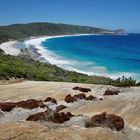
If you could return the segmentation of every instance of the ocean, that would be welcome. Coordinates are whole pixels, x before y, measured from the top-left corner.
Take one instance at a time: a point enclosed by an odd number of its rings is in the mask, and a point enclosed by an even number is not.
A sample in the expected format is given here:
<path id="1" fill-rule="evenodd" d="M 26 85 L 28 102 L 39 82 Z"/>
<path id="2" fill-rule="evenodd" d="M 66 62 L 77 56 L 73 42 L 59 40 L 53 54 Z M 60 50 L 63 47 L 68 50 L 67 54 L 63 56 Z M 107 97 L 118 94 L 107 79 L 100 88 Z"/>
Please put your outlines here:
<path id="1" fill-rule="evenodd" d="M 83 73 L 90 75 L 106 76 L 115 79 L 122 76 L 130 77 L 130 76 L 140 81 L 140 34 L 130 34 L 126 35 L 94 35 L 72 36 L 66 36 L 62 37 L 52 38 L 45 40 L 41 43 L 43 49 L 47 50 L 48 60 L 51 64 L 53 64 L 57 65 L 62 68 Z"/>

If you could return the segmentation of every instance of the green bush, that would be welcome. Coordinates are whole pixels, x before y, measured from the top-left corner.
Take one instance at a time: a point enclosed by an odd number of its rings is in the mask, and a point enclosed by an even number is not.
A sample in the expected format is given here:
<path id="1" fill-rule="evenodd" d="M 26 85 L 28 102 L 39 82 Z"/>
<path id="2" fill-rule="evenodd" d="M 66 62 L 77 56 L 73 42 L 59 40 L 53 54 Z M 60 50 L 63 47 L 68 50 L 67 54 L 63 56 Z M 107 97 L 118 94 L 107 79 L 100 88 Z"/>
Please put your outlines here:
<path id="1" fill-rule="evenodd" d="M 94 76 L 90 76 L 83 74 L 75 72 L 64 70 L 54 65 L 46 64 L 48 63 L 43 63 L 36 61 L 30 60 L 23 57 L 17 57 L 8 55 L 0 54 L 0 78 L 6 79 L 6 77 L 11 77 L 22 78 L 30 80 L 51 81 L 72 82 L 90 83 L 95 84 L 93 83 L 102 84 L 109 84 L 110 79 L 108 78 Z"/>
<path id="2" fill-rule="evenodd" d="M 64 70 L 54 65 L 46 64 L 48 63 L 43 63 L 36 61 L 30 60 L 23 57 L 18 57 L 2 54 L 4 53 L 0 53 L 0 79 L 6 79 L 11 77 L 22 78 L 30 80 L 45 81 L 71 82 L 78 83 L 83 83 L 96 84 L 111 85 L 121 87 L 140 86 L 140 83 L 137 83 L 136 85 L 136 81 L 131 78 L 126 78 L 124 77 L 116 79 L 118 80 L 113 80 L 109 78 L 97 76 L 90 76 L 83 74 L 75 72 Z"/>
<path id="3" fill-rule="evenodd" d="M 120 87 L 129 87 L 137 85 L 136 84 L 136 80 L 134 80 L 130 77 L 131 78 L 127 78 L 124 76 L 120 78 L 118 78 L 118 79 L 113 81 L 112 85 Z"/>
<path id="4" fill-rule="evenodd" d="M 137 85 L 135 86 L 140 86 L 140 82 L 139 82 L 135 84 Z"/>

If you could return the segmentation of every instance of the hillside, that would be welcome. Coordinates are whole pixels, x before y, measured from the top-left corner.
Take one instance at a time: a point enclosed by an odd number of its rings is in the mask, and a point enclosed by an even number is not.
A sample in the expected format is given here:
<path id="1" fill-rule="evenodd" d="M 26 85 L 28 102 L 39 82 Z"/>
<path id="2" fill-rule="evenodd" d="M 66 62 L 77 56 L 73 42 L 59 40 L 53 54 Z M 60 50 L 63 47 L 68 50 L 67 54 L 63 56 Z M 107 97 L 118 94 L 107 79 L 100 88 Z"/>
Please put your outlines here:
<path id="1" fill-rule="evenodd" d="M 46 64 L 48 63 L 43 63 L 29 59 L 24 58 L 22 57 L 18 57 L 14 56 L 6 55 L 2 52 L 0 52 L 0 79 L 8 79 L 12 77 L 22 78 L 30 80 L 34 80 L 49 81 L 59 81 L 72 82 L 89 83 L 106 84 L 110 84 L 110 78 L 99 77 L 95 76 L 90 76 L 83 74 L 82 74 L 75 72 L 64 70 L 54 65 Z"/>
<path id="2" fill-rule="evenodd" d="M 17 40 L 27 38 L 31 36 L 51 35 L 59 35 L 80 34 L 89 34 L 96 33 L 107 32 L 111 32 L 108 30 L 102 29 L 100 28 L 85 26 L 70 25 L 66 24 L 61 24 L 49 23 L 45 22 L 43 23 L 38 23 L 20 24 L 16 24 L 5 26 L 0 26 L 0 43 L 7 41 L 10 39 L 15 39 Z"/>

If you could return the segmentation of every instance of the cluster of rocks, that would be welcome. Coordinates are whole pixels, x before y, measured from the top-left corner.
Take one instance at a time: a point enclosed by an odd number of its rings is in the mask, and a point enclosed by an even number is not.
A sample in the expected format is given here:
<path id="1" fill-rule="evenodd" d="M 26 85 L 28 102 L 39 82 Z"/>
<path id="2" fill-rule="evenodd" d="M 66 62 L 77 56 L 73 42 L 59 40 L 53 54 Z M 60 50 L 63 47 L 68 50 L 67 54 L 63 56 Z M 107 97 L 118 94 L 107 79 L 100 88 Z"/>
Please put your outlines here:
<path id="1" fill-rule="evenodd" d="M 70 118 L 74 116 L 75 115 L 73 115 L 69 112 L 66 113 L 62 112 L 58 112 L 64 109 L 68 107 L 67 106 L 61 105 L 57 106 L 55 110 L 50 109 L 47 105 L 44 104 L 42 100 L 28 99 L 30 100 L 15 102 L 1 102 L 0 105 L 0 109 L 4 112 L 10 112 L 12 109 L 20 107 L 21 108 L 28 109 L 32 109 L 40 107 L 41 108 L 45 108 L 47 109 L 43 112 L 39 112 L 35 114 L 29 116 L 26 120 L 29 121 L 40 121 L 38 120 L 43 121 L 41 120 L 45 121 L 49 121 L 55 123 L 62 123 L 66 121 L 70 120 Z M 56 99 L 51 97 L 48 97 L 43 101 L 48 102 L 53 102 L 51 103 L 57 104 L 57 103 Z"/>
<path id="2" fill-rule="evenodd" d="M 65 113 L 63 112 L 59 112 L 61 113 L 54 111 L 51 110 L 53 109 L 47 109 L 46 111 L 37 113 L 29 116 L 26 120 L 27 121 L 40 121 L 38 120 L 43 121 L 47 121 L 55 123 L 64 123 L 66 121 L 70 120 L 70 118 L 74 116 L 74 115 L 69 112 Z"/>
<path id="3" fill-rule="evenodd" d="M 82 93 L 78 94 L 77 94 L 73 96 L 70 94 L 67 95 L 64 100 L 65 100 L 65 102 L 69 103 L 78 101 L 79 99 L 90 100 L 97 100 L 97 97 L 96 97 L 92 95 L 86 96 L 86 94 Z M 103 100 L 103 98 L 99 98 L 99 100 Z"/>
<path id="4" fill-rule="evenodd" d="M 62 112 L 63 108 L 64 109 L 68 107 L 64 105 L 61 105 L 57 106 L 57 101 L 56 99 L 51 97 L 47 97 L 46 99 L 42 101 L 43 100 L 28 99 L 30 100 L 15 102 L 1 102 L 0 104 L 0 108 L 2 111 L 6 111 L 8 112 L 17 107 L 23 108 L 26 109 L 32 109 L 40 107 L 41 108 L 45 108 L 45 111 L 43 112 L 39 112 L 29 116 L 26 119 L 26 121 L 47 121 L 55 123 L 64 123 L 64 122 L 69 120 L 73 117 L 77 117 L 70 112 Z M 96 115 L 90 118 L 90 127 L 107 127 L 119 131 L 124 128 L 124 120 L 119 116 L 112 114 L 107 114 L 105 111 L 104 113 Z M 85 93 L 81 93 L 79 94 L 73 95 L 69 94 L 64 98 L 65 102 L 70 103 L 75 102 L 79 100 L 103 100 L 103 98 L 96 99 L 98 98 L 92 95 L 88 95 L 88 97 Z M 103 95 L 119 95 L 117 94 L 121 91 L 114 91 L 107 89 Z M 89 92 L 92 90 L 88 88 L 76 87 L 72 88 L 75 90 L 78 90 L 84 92 Z M 55 110 L 50 109 L 45 103 L 46 102 L 51 102 L 54 104 L 56 104 L 56 106 Z"/>

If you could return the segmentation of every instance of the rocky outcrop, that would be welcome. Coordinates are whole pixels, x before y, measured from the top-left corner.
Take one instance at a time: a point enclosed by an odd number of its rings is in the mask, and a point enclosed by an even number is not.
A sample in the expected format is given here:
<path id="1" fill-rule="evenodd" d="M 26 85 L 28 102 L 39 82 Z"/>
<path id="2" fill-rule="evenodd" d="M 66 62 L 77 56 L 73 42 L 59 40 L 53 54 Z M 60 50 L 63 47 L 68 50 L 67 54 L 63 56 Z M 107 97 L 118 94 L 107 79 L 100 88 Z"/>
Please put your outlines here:
<path id="1" fill-rule="evenodd" d="M 55 104 L 57 104 L 57 103 L 56 99 L 51 97 L 47 97 L 45 100 L 45 102 L 51 102 Z"/>
<path id="2" fill-rule="evenodd" d="M 115 127 L 117 131 L 119 131 L 124 128 L 124 122 L 123 118 L 122 118 L 119 116 L 117 116 L 113 114 L 109 114 L 107 115 L 107 119 L 109 122 L 109 127 L 112 129 Z"/>
<path id="3" fill-rule="evenodd" d="M 69 103 L 74 102 L 80 99 L 89 100 L 93 100 L 98 99 L 92 95 L 87 96 L 83 93 L 79 93 L 81 94 L 77 94 L 73 96 L 70 94 L 68 94 L 65 98 L 65 102 Z M 104 100 L 102 99 L 104 98 L 100 99 L 98 100 Z"/>
<path id="4" fill-rule="evenodd" d="M 87 96 L 83 93 L 79 94 L 77 94 L 73 96 L 74 98 L 79 99 L 85 99 L 86 97 Z"/>
<path id="5" fill-rule="evenodd" d="M 55 111 L 58 112 L 68 107 L 64 105 L 60 105 L 56 107 Z"/>
<path id="6" fill-rule="evenodd" d="M 64 98 L 65 102 L 69 103 L 77 101 L 78 100 L 74 97 L 70 95 L 72 94 L 68 94 L 65 98 L 65 100 Z"/>
<path id="7" fill-rule="evenodd" d="M 48 106 L 46 104 L 45 106 L 41 100 L 29 99 L 30 100 L 15 102 L 4 102 L 0 103 L 0 108 L 2 111 L 6 111 L 9 112 L 10 111 L 16 107 L 20 107 L 26 109 L 33 109 L 39 107 L 43 108 Z"/>
<path id="8" fill-rule="evenodd" d="M 102 112 L 104 113 L 98 115 L 94 115 L 91 119 L 91 123 L 93 127 L 108 127 L 112 129 L 117 129 L 115 130 L 119 131 L 124 128 L 124 120 L 119 116 L 112 114 L 107 114 L 106 112 Z"/>
<path id="9" fill-rule="evenodd" d="M 72 89 L 74 90 L 78 90 L 82 92 L 91 92 L 91 89 L 89 88 L 84 88 L 77 86 Z"/>
<path id="10" fill-rule="evenodd" d="M 121 92 L 117 90 L 112 91 L 114 90 L 108 90 L 110 89 L 106 90 L 104 94 L 102 94 L 106 96 L 111 95 L 117 95 Z"/>
<path id="11" fill-rule="evenodd" d="M 76 103 L 67 104 L 64 99 L 67 94 L 71 94 L 72 98 L 76 94 L 80 93 L 82 92 L 72 90 L 71 86 L 72 87 L 76 86 L 76 83 L 60 83 L 48 82 L 44 83 L 40 82 L 32 82 L 31 81 L 27 82 L 19 83 L 7 85 L 0 85 L 0 96 L 1 100 L 5 101 L 11 99 L 11 103 L 15 100 L 19 101 L 24 99 L 35 98 L 42 99 L 46 99 L 46 97 L 52 97 L 57 99 L 58 105 L 54 104 L 50 102 L 43 103 L 48 105 L 53 111 L 61 104 L 67 106 L 67 108 L 57 113 L 63 112 L 67 115 L 70 120 L 63 123 L 54 123 L 51 121 L 47 121 L 46 117 L 42 118 L 36 117 L 35 120 L 44 120 L 42 121 L 23 121 L 27 118 L 33 114 L 39 113 L 38 116 L 43 116 L 38 112 L 45 112 L 48 108 L 42 108 L 28 109 L 16 108 L 8 112 L 4 112 L 0 110 L 0 139 L 9 140 L 7 139 L 22 140 L 34 140 L 57 139 L 55 140 L 63 139 L 76 140 L 74 139 L 85 140 L 91 140 L 95 139 L 102 140 L 139 140 L 140 136 L 139 128 L 140 128 L 140 101 L 140 87 L 126 88 L 119 88 L 110 86 L 102 85 L 91 85 L 79 84 L 83 87 L 92 87 L 92 93 L 95 94 L 85 93 L 87 98 L 90 95 L 96 96 L 96 99 L 91 101 L 83 99 L 77 99 L 78 102 Z M 95 123 L 90 125 L 91 119 L 90 115 L 100 115 L 102 111 L 103 112 L 109 112 L 103 119 L 105 123 Z M 111 97 L 107 96 L 102 96 L 102 93 L 108 89 L 113 90 L 119 90 L 124 92 L 115 97 L 115 95 Z M 122 122 L 116 115 L 121 116 L 125 122 L 125 127 L 118 132 L 113 130 L 120 130 L 120 128 L 123 128 Z M 70 119 L 71 113 L 77 115 L 71 118 Z M 101 97 L 101 99 L 106 98 L 102 101 L 99 101 Z M 111 114 L 115 114 L 115 116 L 109 115 Z M 87 129 L 83 127 L 89 126 Z M 45 94 L 44 91 L 48 91 Z M 108 119 L 109 123 L 106 123 Z M 110 123 L 112 125 L 106 125 Z M 47 130 L 44 128 L 46 126 Z M 98 126 L 100 127 L 93 127 Z M 9 103 L 8 102 L 3 103 Z M 99 112 L 99 114 L 96 113 Z"/>
<path id="12" fill-rule="evenodd" d="M 29 116 L 26 120 L 27 121 L 35 121 L 42 120 L 46 120 L 46 119 L 45 115 L 46 111 L 44 112 L 40 112 Z"/>
<path id="13" fill-rule="evenodd" d="M 16 105 L 16 107 L 20 107 L 26 109 L 33 109 L 39 107 L 43 108 L 48 106 L 44 105 L 42 101 L 41 100 L 29 99 L 30 100 L 22 101 L 15 103 Z"/>
<path id="14" fill-rule="evenodd" d="M 59 113 L 51 110 L 52 109 L 49 109 L 43 112 L 40 112 L 29 116 L 26 120 L 27 121 L 43 121 L 41 120 L 45 121 L 49 121 L 55 123 L 64 123 L 66 121 L 70 120 L 70 118 L 74 116 L 75 115 L 73 115 L 69 112 L 66 113 L 62 112 Z"/>
<path id="15" fill-rule="evenodd" d="M 95 100 L 97 98 L 91 95 L 88 96 L 84 99 L 87 100 Z"/>
<path id="16" fill-rule="evenodd" d="M 63 112 L 59 112 L 61 113 L 54 113 L 53 116 L 54 119 L 53 120 L 54 123 L 64 123 L 66 121 L 70 120 L 69 116 Z"/>
<path id="17" fill-rule="evenodd" d="M 12 110 L 14 108 L 15 108 L 16 105 L 14 103 L 10 102 L 2 102 L 4 103 L 0 103 L 0 109 L 3 111 L 7 111 L 8 112 Z"/>

